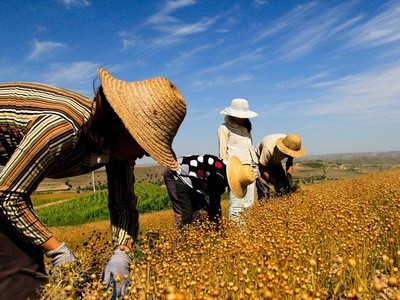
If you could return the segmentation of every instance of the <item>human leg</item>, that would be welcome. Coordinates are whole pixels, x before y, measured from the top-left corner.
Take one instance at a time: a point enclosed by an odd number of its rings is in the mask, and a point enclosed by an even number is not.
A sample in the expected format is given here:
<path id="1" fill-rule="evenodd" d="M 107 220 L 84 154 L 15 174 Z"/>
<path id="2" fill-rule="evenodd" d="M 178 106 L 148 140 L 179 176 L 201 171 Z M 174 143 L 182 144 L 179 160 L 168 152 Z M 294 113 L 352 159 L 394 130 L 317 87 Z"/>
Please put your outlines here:
<path id="1" fill-rule="evenodd" d="M 171 201 L 174 214 L 174 218 L 176 226 L 179 230 L 181 228 L 182 220 L 182 210 L 178 200 L 178 197 L 175 185 L 176 179 L 175 180 L 174 175 L 172 172 L 168 167 L 164 171 L 163 176 L 164 180 L 170 200 Z"/>
<path id="2" fill-rule="evenodd" d="M 181 222 L 178 227 L 178 229 L 182 228 L 185 225 L 190 224 L 193 220 L 193 210 L 191 202 L 191 195 L 192 189 L 188 186 L 180 181 L 176 181 L 175 184 L 176 193 L 177 197 L 176 199 L 177 203 L 181 211 Z"/>
<path id="3" fill-rule="evenodd" d="M 255 182 L 253 182 L 253 183 L 247 186 L 247 191 L 244 197 L 244 201 L 243 206 L 245 208 L 247 208 L 253 205 L 254 204 L 255 192 Z"/>
<path id="4" fill-rule="evenodd" d="M 228 216 L 230 220 L 238 221 L 239 218 L 244 206 L 244 198 L 237 198 L 231 190 L 229 190 L 229 203 Z"/>
<path id="5" fill-rule="evenodd" d="M 209 204 L 207 198 L 206 200 L 206 196 L 201 193 L 194 191 L 192 191 L 190 196 L 193 213 L 192 214 L 192 222 L 197 221 L 203 221 L 205 215 L 203 214 L 209 212 Z"/>
<path id="6" fill-rule="evenodd" d="M 39 291 L 48 281 L 48 276 L 46 275 L 42 250 L 38 247 L 20 238 L 18 233 L 10 227 L 4 220 L 0 219 L 0 299 L 24 300 L 29 299 L 39 299 Z"/>

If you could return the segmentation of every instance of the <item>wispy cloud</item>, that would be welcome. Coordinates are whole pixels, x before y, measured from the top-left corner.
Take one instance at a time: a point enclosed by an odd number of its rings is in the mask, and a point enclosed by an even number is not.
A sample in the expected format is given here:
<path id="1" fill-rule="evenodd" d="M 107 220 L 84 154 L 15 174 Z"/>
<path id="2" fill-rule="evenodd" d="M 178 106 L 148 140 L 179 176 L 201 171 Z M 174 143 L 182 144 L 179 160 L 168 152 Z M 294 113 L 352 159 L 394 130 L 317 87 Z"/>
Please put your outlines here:
<path id="1" fill-rule="evenodd" d="M 89 0 L 58 0 L 58 2 L 59 2 L 68 8 L 77 7 L 86 7 L 91 5 L 91 1 Z"/>
<path id="2" fill-rule="evenodd" d="M 312 104 L 306 109 L 310 115 L 333 115 L 348 116 L 353 119 L 368 118 L 376 122 L 383 121 L 383 119 L 378 120 L 376 116 L 396 116 L 397 121 L 400 114 L 400 64 L 398 61 L 395 65 L 387 66 L 379 70 L 371 71 L 342 78 L 329 82 L 330 88 L 324 90 L 324 95 L 318 99 L 317 103 Z"/>
<path id="3" fill-rule="evenodd" d="M 309 12 L 314 10 L 317 6 L 317 2 L 312 2 L 301 5 L 298 5 L 292 10 L 286 14 L 279 18 L 275 20 L 273 25 L 264 30 L 261 30 L 257 35 L 256 41 L 264 39 L 278 33 L 287 28 L 291 28 L 296 27 L 301 24 L 306 18 Z"/>
<path id="4" fill-rule="evenodd" d="M 187 51 L 181 52 L 176 55 L 173 60 L 165 64 L 167 68 L 165 72 L 169 74 L 175 74 L 185 69 L 187 70 L 190 65 L 196 63 L 197 59 L 196 59 L 199 55 L 219 46 L 224 43 L 222 41 L 218 41 L 211 44 L 205 44 Z"/>
<path id="5" fill-rule="evenodd" d="M 148 46 L 153 47 L 159 47 L 172 45 L 183 42 L 185 37 L 199 33 L 206 32 L 215 22 L 217 18 L 203 18 L 197 22 L 188 24 L 183 23 L 166 25 L 154 27 L 152 28 L 162 33 L 156 37 L 152 40 Z"/>
<path id="6" fill-rule="evenodd" d="M 229 60 L 227 60 L 220 64 L 204 69 L 197 73 L 200 75 L 212 73 L 216 73 L 235 67 L 242 66 L 246 64 L 247 64 L 247 68 L 251 62 L 252 63 L 253 63 L 259 60 L 263 57 L 263 53 L 264 49 L 263 47 L 260 47 L 251 52 L 239 53 L 233 58 Z"/>
<path id="7" fill-rule="evenodd" d="M 254 0 L 254 4 L 257 6 L 261 6 L 266 5 L 270 2 L 267 0 Z"/>
<path id="8" fill-rule="evenodd" d="M 125 48 L 140 43 L 141 47 L 148 49 L 159 49 L 165 46 L 168 46 L 183 42 L 185 37 L 208 31 L 217 21 L 219 17 L 203 17 L 194 22 L 186 23 L 172 15 L 176 11 L 196 4 L 196 1 L 192 0 L 179 0 L 175 1 L 166 1 L 159 11 L 149 17 L 139 29 L 140 30 L 150 29 L 158 33 L 152 35 L 152 40 L 138 40 L 138 33 L 130 33 L 126 32 L 122 35 L 120 34 L 122 43 Z"/>
<path id="9" fill-rule="evenodd" d="M 331 76 L 329 71 L 324 71 L 319 73 L 314 74 L 310 75 L 312 76 L 295 79 L 288 81 L 281 82 L 277 84 L 277 88 L 283 89 L 286 88 L 311 87 L 315 87 L 316 84 L 321 84 L 321 80 L 325 79 Z"/>
<path id="10" fill-rule="evenodd" d="M 140 42 L 140 40 L 136 35 L 136 34 L 131 32 L 125 31 L 124 31 L 117 32 L 123 46 L 123 50 L 127 49 L 136 44 Z"/>
<path id="11" fill-rule="evenodd" d="M 355 28 L 348 33 L 349 41 L 346 46 L 353 48 L 369 48 L 400 41 L 400 1 L 390 1 L 383 11 L 367 22 Z"/>
<path id="12" fill-rule="evenodd" d="M 50 71 L 44 75 L 44 82 L 48 84 L 58 86 L 62 86 L 74 90 L 79 91 L 83 91 L 88 94 L 92 93 L 92 84 L 97 75 L 97 69 L 100 64 L 92 62 L 86 61 L 82 61 L 69 64 L 50 64 Z"/>
<path id="13" fill-rule="evenodd" d="M 65 44 L 57 42 L 49 41 L 39 41 L 35 39 L 33 42 L 33 49 L 29 56 L 28 55 L 28 60 L 36 60 L 40 59 L 44 56 L 47 56 L 55 53 L 61 49 L 66 48 Z"/>
<path id="14" fill-rule="evenodd" d="M 193 83 L 193 86 L 197 88 L 211 88 L 219 86 L 228 86 L 230 85 L 244 82 L 254 80 L 254 75 L 250 74 L 239 74 L 235 76 L 228 76 L 220 75 L 213 78 L 213 80 L 202 81 L 198 80 Z"/>
<path id="15" fill-rule="evenodd" d="M 170 23 L 179 23 L 178 19 L 170 15 L 170 14 L 179 9 L 189 6 L 195 5 L 197 1 L 191 0 L 176 0 L 174 1 L 169 1 L 165 2 L 164 6 L 156 13 L 151 16 L 147 19 L 146 24 L 164 25 Z"/>
<path id="16" fill-rule="evenodd" d="M 305 56 L 322 47 L 336 39 L 342 39 L 343 32 L 350 29 L 358 24 L 362 19 L 361 15 L 349 19 L 349 13 L 353 7 L 357 4 L 357 1 L 348 1 L 331 7 L 325 2 L 320 2 L 314 1 L 309 3 L 298 5 L 291 11 L 276 20 L 268 29 L 260 31 L 254 42 L 264 41 L 268 43 L 270 38 L 274 38 L 276 47 L 281 59 L 297 59 Z"/>

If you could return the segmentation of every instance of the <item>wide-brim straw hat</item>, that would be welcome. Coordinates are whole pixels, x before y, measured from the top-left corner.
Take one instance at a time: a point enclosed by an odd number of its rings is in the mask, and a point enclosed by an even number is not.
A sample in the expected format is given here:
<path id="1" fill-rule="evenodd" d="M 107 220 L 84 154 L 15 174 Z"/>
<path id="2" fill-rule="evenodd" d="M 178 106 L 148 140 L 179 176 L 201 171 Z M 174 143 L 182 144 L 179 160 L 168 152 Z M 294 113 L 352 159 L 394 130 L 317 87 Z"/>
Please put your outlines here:
<path id="1" fill-rule="evenodd" d="M 276 144 L 279 150 L 285 154 L 295 158 L 300 158 L 305 156 L 306 152 L 305 148 L 302 147 L 302 143 L 301 138 L 296 134 L 292 133 L 287 135 L 287 136 L 283 138 L 277 139 Z"/>
<path id="2" fill-rule="evenodd" d="M 161 165 L 166 166 L 173 170 L 177 170 L 179 167 L 175 154 L 172 148 L 172 142 L 186 114 L 186 102 L 176 86 L 167 79 L 162 77 L 158 77 L 135 82 L 126 82 L 113 77 L 109 72 L 100 67 L 98 71 L 104 93 L 109 103 L 131 135 L 146 152 Z"/>
<path id="3" fill-rule="evenodd" d="M 221 114 L 228 115 L 233 117 L 242 118 L 253 118 L 257 116 L 258 115 L 256 112 L 252 111 L 249 109 L 249 105 L 247 100 L 242 98 L 236 98 L 231 101 L 231 106 L 226 108 L 219 113 Z"/>
<path id="4" fill-rule="evenodd" d="M 227 175 L 228 183 L 229 187 L 235 196 L 239 198 L 243 198 L 247 191 L 247 186 L 251 184 L 256 180 L 256 176 L 253 168 L 249 165 L 243 165 L 240 160 L 240 159 L 235 156 L 233 156 L 228 159 L 227 170 Z"/>

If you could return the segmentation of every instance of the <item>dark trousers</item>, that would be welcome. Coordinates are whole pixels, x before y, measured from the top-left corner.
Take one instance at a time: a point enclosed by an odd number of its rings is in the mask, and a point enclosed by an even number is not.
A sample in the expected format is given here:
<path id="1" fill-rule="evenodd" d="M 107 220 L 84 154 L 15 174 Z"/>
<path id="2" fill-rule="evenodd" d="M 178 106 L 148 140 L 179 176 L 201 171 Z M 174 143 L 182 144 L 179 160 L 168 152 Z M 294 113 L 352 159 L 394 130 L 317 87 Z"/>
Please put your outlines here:
<path id="1" fill-rule="evenodd" d="M 176 227 L 180 229 L 185 225 L 190 224 L 195 218 L 195 214 L 202 209 L 209 213 L 209 217 L 214 216 L 221 210 L 216 206 L 220 205 L 220 201 L 218 201 L 218 205 L 212 205 L 211 210 L 209 205 L 207 202 L 204 195 L 196 191 L 176 178 L 170 169 L 166 168 L 164 172 L 164 181 L 166 185 L 169 196 L 172 203 Z"/>
<path id="2" fill-rule="evenodd" d="M 42 250 L 36 246 L 29 243 L 21 238 L 19 233 L 9 226 L 4 220 L 0 218 L 0 300 L 16 300 L 39 299 L 38 290 L 49 281 L 46 275 Z"/>

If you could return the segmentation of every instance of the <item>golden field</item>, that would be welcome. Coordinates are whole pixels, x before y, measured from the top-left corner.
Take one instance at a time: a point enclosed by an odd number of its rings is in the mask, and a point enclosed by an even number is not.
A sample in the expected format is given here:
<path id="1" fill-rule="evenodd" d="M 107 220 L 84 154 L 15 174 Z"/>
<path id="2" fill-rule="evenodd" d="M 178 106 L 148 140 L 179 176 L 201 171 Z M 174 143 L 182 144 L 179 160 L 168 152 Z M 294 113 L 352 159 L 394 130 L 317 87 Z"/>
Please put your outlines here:
<path id="1" fill-rule="evenodd" d="M 179 233 L 174 231 L 172 210 L 141 216 L 141 233 L 135 248 L 135 258 L 131 268 L 129 293 L 124 299 L 332 299 L 399 299 L 400 225 L 400 169 L 354 178 L 301 186 L 300 191 L 287 198 L 274 198 L 262 204 L 256 204 L 244 214 L 241 224 L 230 223 L 224 218 L 220 230 L 216 233 L 207 222 L 196 224 Z M 110 299 L 111 291 L 105 291 L 101 281 L 101 273 L 112 250 L 108 221 L 73 227 L 54 228 L 53 231 L 58 238 L 71 246 L 78 258 L 78 263 L 65 266 L 60 273 L 52 277 L 43 294 L 43 299 Z M 226 216 L 227 202 L 223 202 L 223 212 Z"/>

